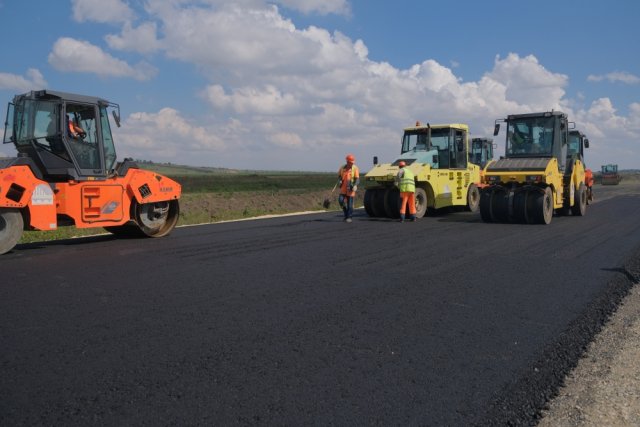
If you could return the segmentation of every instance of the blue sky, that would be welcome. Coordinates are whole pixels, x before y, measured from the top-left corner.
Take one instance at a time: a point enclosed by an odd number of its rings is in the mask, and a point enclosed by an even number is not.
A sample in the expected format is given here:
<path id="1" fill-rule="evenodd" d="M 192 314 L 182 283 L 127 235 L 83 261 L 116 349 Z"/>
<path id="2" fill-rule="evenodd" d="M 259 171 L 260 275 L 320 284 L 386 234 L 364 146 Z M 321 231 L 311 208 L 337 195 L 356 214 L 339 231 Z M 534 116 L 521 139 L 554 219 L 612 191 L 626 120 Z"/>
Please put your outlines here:
<path id="1" fill-rule="evenodd" d="M 490 1 L 362 0 L 175 0 L 155 1 L 133 0 L 0 0 L 0 34 L 4 40 L 0 76 L 0 114 L 6 115 L 6 105 L 15 94 L 43 88 L 93 95 L 121 104 L 123 127 L 114 130 L 119 158 L 127 157 L 180 164 L 244 169 L 334 171 L 350 152 L 365 171 L 374 155 L 387 162 L 397 157 L 402 129 L 416 122 L 469 124 L 472 136 L 491 136 L 494 121 L 509 114 L 562 109 L 591 140 L 585 163 L 596 171 L 604 163 L 618 163 L 621 168 L 640 168 L 640 2 L 633 0 L 540 0 L 536 2 Z M 1 145 L 0 155 L 16 155 L 11 145 Z M 504 134 L 495 139 L 502 153 Z"/>

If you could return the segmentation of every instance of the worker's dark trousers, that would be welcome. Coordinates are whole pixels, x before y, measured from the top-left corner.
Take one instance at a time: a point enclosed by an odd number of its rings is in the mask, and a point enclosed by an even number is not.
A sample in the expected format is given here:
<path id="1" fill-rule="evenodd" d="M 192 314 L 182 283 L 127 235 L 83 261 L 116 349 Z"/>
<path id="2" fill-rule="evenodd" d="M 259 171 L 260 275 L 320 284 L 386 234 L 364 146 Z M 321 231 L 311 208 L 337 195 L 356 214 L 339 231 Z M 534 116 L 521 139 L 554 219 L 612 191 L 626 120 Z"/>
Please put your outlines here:
<path id="1" fill-rule="evenodd" d="M 352 218 L 353 212 L 353 198 L 343 194 L 340 194 L 338 199 L 339 203 L 343 210 L 345 220 L 347 218 Z"/>

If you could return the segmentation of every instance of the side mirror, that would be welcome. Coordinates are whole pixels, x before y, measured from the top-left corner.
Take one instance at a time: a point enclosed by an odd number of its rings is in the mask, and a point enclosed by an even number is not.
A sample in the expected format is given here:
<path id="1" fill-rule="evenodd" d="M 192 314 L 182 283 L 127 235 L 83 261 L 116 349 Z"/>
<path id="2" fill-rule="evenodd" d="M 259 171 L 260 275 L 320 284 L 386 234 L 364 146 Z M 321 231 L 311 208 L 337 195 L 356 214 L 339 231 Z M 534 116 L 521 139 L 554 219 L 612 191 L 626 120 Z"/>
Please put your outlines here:
<path id="1" fill-rule="evenodd" d="M 118 127 L 120 127 L 120 117 L 116 112 L 116 110 L 112 110 L 112 114 L 114 119 L 117 126 Z"/>
<path id="2" fill-rule="evenodd" d="M 585 138 L 584 141 L 584 146 L 585 148 L 589 148 L 589 140 Z"/>
<path id="3" fill-rule="evenodd" d="M 496 136 L 498 135 L 500 128 L 500 124 L 498 123 L 496 123 L 494 129 L 493 135 Z"/>
<path id="4" fill-rule="evenodd" d="M 373 158 L 373 164 L 374 166 L 378 164 L 378 158 L 379 157 L 375 156 Z"/>

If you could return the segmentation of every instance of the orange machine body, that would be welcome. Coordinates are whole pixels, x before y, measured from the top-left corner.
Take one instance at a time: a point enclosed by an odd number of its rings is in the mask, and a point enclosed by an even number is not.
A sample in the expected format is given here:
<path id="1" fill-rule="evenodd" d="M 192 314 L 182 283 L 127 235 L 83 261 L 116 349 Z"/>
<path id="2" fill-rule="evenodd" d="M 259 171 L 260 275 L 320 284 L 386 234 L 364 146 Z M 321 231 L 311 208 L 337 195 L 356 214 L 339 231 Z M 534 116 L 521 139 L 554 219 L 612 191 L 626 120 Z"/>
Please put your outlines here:
<path id="1" fill-rule="evenodd" d="M 59 182 L 51 183 L 38 179 L 27 164 L 0 169 L 0 208 L 12 208 L 22 210 L 26 228 L 33 230 L 55 230 L 61 225 L 73 225 L 79 228 L 116 226 L 125 224 L 134 219 L 131 208 L 133 200 L 140 204 L 161 202 L 180 199 L 181 186 L 174 180 L 147 170 L 129 168 L 125 176 L 120 176 L 99 180 Z"/>

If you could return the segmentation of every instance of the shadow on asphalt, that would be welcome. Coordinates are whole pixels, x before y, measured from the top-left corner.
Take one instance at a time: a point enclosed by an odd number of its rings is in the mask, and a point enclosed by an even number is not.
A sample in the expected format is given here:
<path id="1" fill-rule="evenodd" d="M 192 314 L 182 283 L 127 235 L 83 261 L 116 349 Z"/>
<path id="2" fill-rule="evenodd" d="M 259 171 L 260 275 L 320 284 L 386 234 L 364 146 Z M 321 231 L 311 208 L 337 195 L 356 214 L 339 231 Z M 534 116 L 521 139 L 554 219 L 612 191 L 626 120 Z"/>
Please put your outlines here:
<path id="1" fill-rule="evenodd" d="M 63 246 L 71 246 L 88 244 L 118 239 L 122 240 L 124 238 L 119 238 L 111 234 L 106 234 L 104 235 L 89 236 L 64 239 L 47 241 L 26 243 L 16 245 L 12 251 L 22 251 L 39 249 L 43 249 L 48 247 Z"/>

